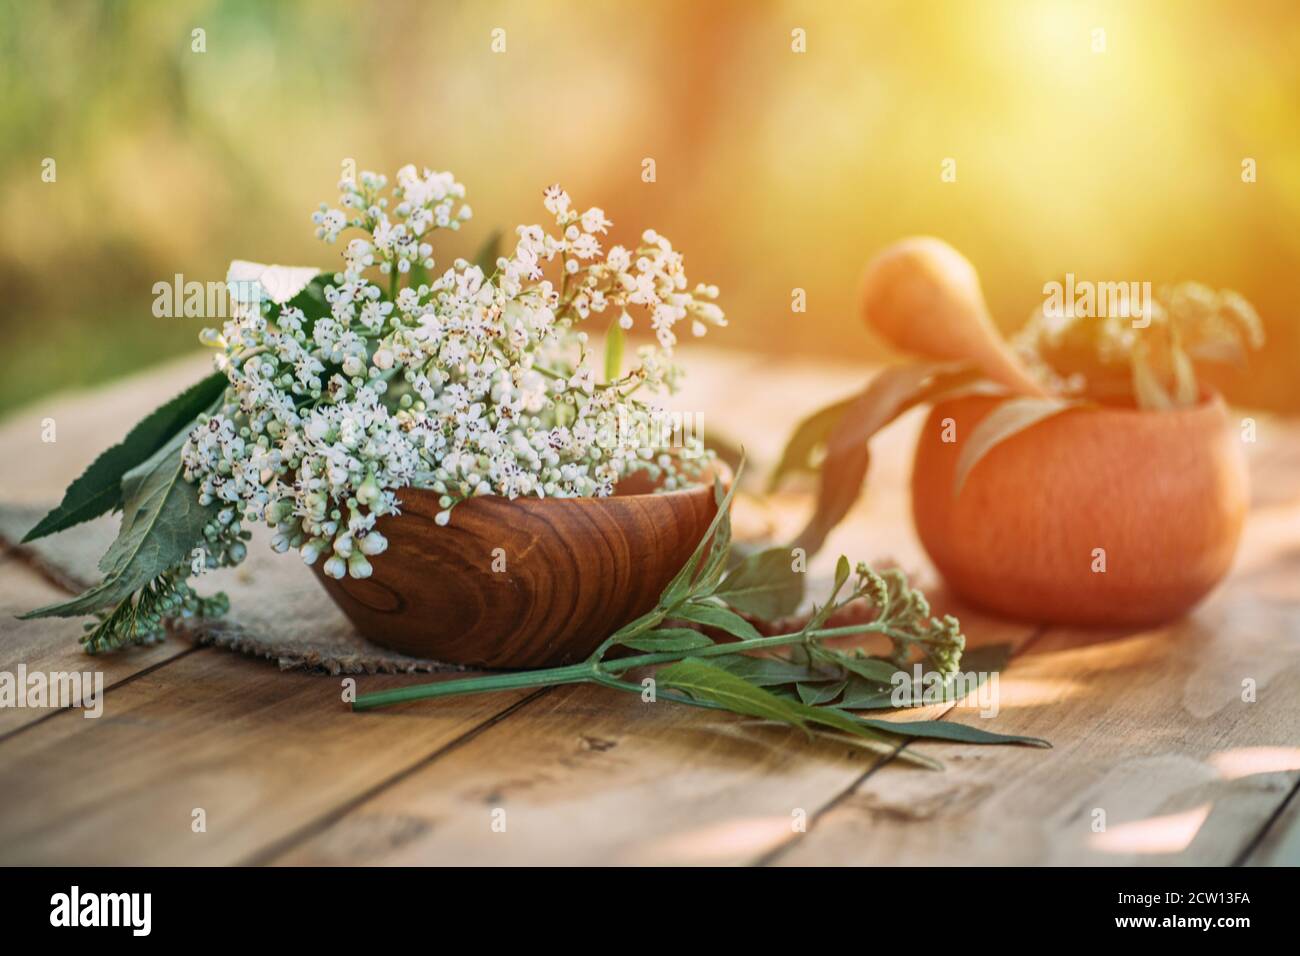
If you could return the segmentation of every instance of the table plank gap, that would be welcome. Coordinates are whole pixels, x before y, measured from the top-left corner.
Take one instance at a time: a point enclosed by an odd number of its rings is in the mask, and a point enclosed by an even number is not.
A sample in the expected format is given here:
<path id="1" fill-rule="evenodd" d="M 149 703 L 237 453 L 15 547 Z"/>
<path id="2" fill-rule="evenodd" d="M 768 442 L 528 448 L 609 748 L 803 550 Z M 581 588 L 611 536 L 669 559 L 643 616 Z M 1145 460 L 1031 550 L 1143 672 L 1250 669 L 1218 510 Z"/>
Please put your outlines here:
<path id="1" fill-rule="evenodd" d="M 1260 829 L 1234 862 L 1235 866 L 1300 866 L 1300 776 L 1286 800 Z"/>

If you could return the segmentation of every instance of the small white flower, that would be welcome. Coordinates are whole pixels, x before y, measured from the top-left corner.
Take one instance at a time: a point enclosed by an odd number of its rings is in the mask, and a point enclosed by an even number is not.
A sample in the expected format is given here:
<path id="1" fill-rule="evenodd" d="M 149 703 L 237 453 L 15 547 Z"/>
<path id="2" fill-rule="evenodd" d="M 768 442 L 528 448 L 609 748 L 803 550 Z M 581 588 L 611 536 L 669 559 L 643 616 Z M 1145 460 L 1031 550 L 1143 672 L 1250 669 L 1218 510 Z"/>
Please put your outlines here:
<path id="1" fill-rule="evenodd" d="M 603 210 L 597 207 L 593 207 L 584 212 L 581 218 L 582 228 L 588 233 L 605 233 L 612 223 L 605 218 Z"/>
<path id="2" fill-rule="evenodd" d="M 474 495 L 604 496 L 631 470 L 650 467 L 669 489 L 685 483 L 681 456 L 665 454 L 661 413 L 644 404 L 645 396 L 675 387 L 680 371 L 670 358 L 677 323 L 690 316 L 692 333 L 725 323 L 714 286 L 688 283 L 682 258 L 667 239 L 647 229 L 636 254 L 619 244 L 603 253 L 601 239 L 612 225 L 598 206 L 579 215 L 559 185 L 544 190 L 543 203 L 555 226 L 521 225 L 515 248 L 497 259 L 489 276 L 462 259 L 439 275 L 411 279 L 416 264 L 433 269 L 434 228 L 455 228 L 470 215 L 464 188 L 451 174 L 404 166 L 389 196 L 386 177 L 367 171 L 341 186 L 340 210 L 323 206 L 312 217 L 320 237 L 333 243 L 345 229 L 359 229 L 342 250 L 343 266 L 323 288 L 328 314 L 319 318 L 285 306 L 239 310 L 222 328 L 204 334 L 229 382 L 225 409 L 192 431 L 181 454 L 183 467 L 202 504 L 220 508 L 220 537 L 212 552 L 220 564 L 242 559 L 241 522 L 264 522 L 273 528 L 272 547 L 280 552 L 296 547 L 309 565 L 324 557 L 328 575 L 365 577 L 388 542 L 374 527 L 379 516 L 399 514 L 401 488 L 431 487 L 441 496 L 436 522 L 446 526 L 455 505 Z M 622 330 L 632 329 L 636 309 L 643 310 L 659 344 L 640 346 L 625 378 L 597 387 L 581 322 L 610 309 Z M 395 277 L 397 295 L 373 280 L 373 274 Z M 639 395 L 623 394 L 625 383 L 636 381 Z"/>

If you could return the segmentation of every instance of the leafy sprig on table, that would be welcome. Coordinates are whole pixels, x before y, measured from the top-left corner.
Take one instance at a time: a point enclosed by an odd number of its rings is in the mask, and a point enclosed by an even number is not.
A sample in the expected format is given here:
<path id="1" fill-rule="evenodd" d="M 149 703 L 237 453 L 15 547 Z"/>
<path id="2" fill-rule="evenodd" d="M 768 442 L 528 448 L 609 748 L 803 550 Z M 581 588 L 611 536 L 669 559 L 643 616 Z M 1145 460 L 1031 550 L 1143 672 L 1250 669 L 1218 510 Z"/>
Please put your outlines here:
<path id="1" fill-rule="evenodd" d="M 789 550 L 780 547 L 753 554 L 726 574 L 731 543 L 730 505 L 737 482 L 728 491 L 715 484 L 717 514 L 692 555 L 666 587 L 655 607 L 606 638 L 586 660 L 575 665 L 436 682 L 361 695 L 352 703 L 353 710 L 367 710 L 415 700 L 582 683 L 643 695 L 646 686 L 626 678 L 630 672 L 654 667 L 655 698 L 793 726 L 809 736 L 826 733 L 928 767 L 940 766 L 931 758 L 900 747 L 912 737 L 978 744 L 1049 745 L 1038 738 L 1003 735 L 944 721 L 895 722 L 865 718 L 851 711 L 858 709 L 892 709 L 892 693 L 899 673 L 917 662 L 946 689 L 961 663 L 965 640 L 956 617 L 934 618 L 925 595 L 911 587 L 902 571 L 878 572 L 840 557 L 831 593 L 796 631 L 764 637 L 741 612 L 772 618 L 790 614 L 803 600 L 802 574 L 792 569 Z M 893 643 L 889 656 L 868 656 L 860 650 L 844 651 L 829 645 L 830 639 L 881 633 Z M 876 614 L 870 621 L 839 627 L 825 626 L 833 614 L 860 599 L 869 601 Z M 688 624 L 714 629 L 734 639 L 720 642 Z M 609 656 L 619 648 L 641 653 L 630 656 Z"/>
<path id="2" fill-rule="evenodd" d="M 61 502 L 24 536 L 24 544 L 119 509 L 123 515 L 118 536 L 98 564 L 104 580 L 74 598 L 22 614 L 23 619 L 94 615 L 80 640 L 89 653 L 157 641 L 163 634 L 167 618 L 219 616 L 229 606 L 224 594 L 201 598 L 186 581 L 192 575 L 196 547 L 201 547 L 216 517 L 216 507 L 200 505 L 194 490 L 181 475 L 180 448 L 198 416 L 220 404 L 226 389 L 226 377 L 215 372 L 164 404 L 132 428 L 123 440 L 103 453 L 67 489 Z"/>
<path id="3" fill-rule="evenodd" d="M 27 612 L 22 618 L 93 616 L 80 640 L 85 650 L 91 654 L 161 640 L 168 621 L 177 618 L 210 618 L 222 615 L 230 605 L 224 592 L 201 597 L 188 582 L 196 573 L 237 562 L 251 533 L 237 526 L 220 527 L 216 505 L 200 505 L 196 488 L 184 479 L 181 454 L 185 439 L 193 428 L 232 399 L 226 374 L 213 372 L 136 423 L 123 440 L 105 451 L 66 489 L 62 501 L 22 538 L 26 544 L 114 511 L 123 512 L 118 536 L 98 564 L 105 579 L 74 598 Z M 333 277 L 323 274 L 314 278 L 287 303 L 314 321 L 331 313 L 325 292 Z"/>

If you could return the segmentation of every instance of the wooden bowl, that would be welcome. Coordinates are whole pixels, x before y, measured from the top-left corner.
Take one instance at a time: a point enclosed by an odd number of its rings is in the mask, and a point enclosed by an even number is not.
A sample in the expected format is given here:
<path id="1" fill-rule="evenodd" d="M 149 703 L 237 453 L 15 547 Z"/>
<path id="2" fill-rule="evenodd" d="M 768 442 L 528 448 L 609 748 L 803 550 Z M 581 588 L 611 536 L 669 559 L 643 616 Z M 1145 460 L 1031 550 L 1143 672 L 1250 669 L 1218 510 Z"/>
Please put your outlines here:
<path id="1" fill-rule="evenodd" d="M 571 664 L 586 658 L 610 633 L 653 608 L 665 586 L 690 556 L 716 513 L 713 488 L 705 483 L 666 493 L 626 493 L 638 487 L 624 483 L 612 497 L 564 499 L 477 497 L 456 506 L 448 526 L 435 525 L 439 496 L 435 492 L 408 488 L 399 493 L 402 514 L 379 519 L 377 526 L 389 541 L 387 551 L 371 558 L 372 577 L 333 579 L 323 574 L 319 560 L 313 567 L 326 590 L 365 638 L 414 657 L 492 668 L 528 668 Z"/>
<path id="2" fill-rule="evenodd" d="M 1074 409 L 1040 422 L 996 446 L 970 473 L 959 495 L 954 496 L 953 473 L 965 440 L 999 399 L 974 395 L 939 403 L 933 408 L 919 439 L 912 479 L 913 514 L 918 534 L 931 559 L 953 589 L 972 602 L 1007 616 L 1041 622 L 1110 626 L 1147 625 L 1170 621 L 1193 607 L 1230 569 L 1248 505 L 1248 484 L 1243 450 L 1220 397 L 1210 394 L 1196 407 L 1164 413 L 1116 407 Z M 943 442 L 944 421 L 954 421 L 956 441 Z"/>

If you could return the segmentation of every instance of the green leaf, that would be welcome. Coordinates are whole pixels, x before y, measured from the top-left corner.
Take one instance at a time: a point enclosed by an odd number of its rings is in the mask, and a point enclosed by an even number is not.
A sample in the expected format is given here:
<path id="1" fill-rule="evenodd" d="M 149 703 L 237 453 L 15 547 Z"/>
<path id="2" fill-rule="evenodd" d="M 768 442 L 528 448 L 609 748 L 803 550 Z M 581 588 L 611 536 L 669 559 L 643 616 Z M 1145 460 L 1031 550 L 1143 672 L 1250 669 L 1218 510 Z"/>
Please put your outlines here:
<path id="1" fill-rule="evenodd" d="M 761 636 L 751 623 L 733 611 L 716 605 L 689 603 L 685 603 L 671 611 L 671 617 L 720 629 L 736 637 L 743 639 L 755 639 Z"/>
<path id="2" fill-rule="evenodd" d="M 702 568 L 692 585 L 692 592 L 698 596 L 708 595 L 716 589 L 728 564 L 732 543 L 732 526 L 728 507 L 727 513 L 718 525 Z M 724 497 L 721 485 L 715 481 L 715 502 L 720 509 Z"/>
<path id="3" fill-rule="evenodd" d="M 738 470 L 740 463 L 744 457 L 744 451 L 740 443 L 722 434 L 717 427 L 711 429 L 707 444 L 708 449 L 714 452 L 720 460 L 727 464 L 734 471 Z"/>
<path id="4" fill-rule="evenodd" d="M 992 644 L 964 650 L 961 661 L 961 670 L 966 674 L 974 673 L 985 675 L 1003 670 L 1011 659 L 1012 645 L 1008 643 Z"/>
<path id="5" fill-rule="evenodd" d="M 908 737 L 982 745 L 999 744 L 1017 744 L 1050 749 L 1051 744 L 1044 739 L 1027 736 L 994 733 L 954 722 L 937 720 L 905 722 L 901 721 L 889 721 L 858 717 L 854 714 L 853 719 L 868 727 Z"/>
<path id="6" fill-rule="evenodd" d="M 730 655 L 720 655 L 709 658 L 710 663 L 758 686 L 773 686 L 833 679 L 838 679 L 838 675 L 821 672 L 806 664 L 795 662 L 779 657 L 765 657 L 739 653 Z"/>
<path id="7" fill-rule="evenodd" d="M 714 644 L 713 640 L 699 631 L 687 628 L 661 628 L 627 640 L 617 642 L 624 646 L 640 651 L 650 653 L 693 650 Z"/>
<path id="8" fill-rule="evenodd" d="M 830 531 L 845 517 L 859 496 L 867 473 L 870 458 L 867 443 L 872 436 L 904 412 L 919 404 L 974 391 L 987 391 L 996 387 L 980 378 L 980 372 L 966 365 L 955 363 L 926 363 L 887 368 L 877 375 L 835 422 L 826 439 L 826 456 L 821 467 L 821 479 L 814 514 L 794 543 L 811 554 L 820 549 Z"/>
<path id="9" fill-rule="evenodd" d="M 474 257 L 473 264 L 479 267 L 485 276 L 492 276 L 497 270 L 496 260 L 500 257 L 500 248 L 503 233 L 500 229 L 494 229 L 488 236 L 482 244 Z"/>
<path id="10" fill-rule="evenodd" d="M 893 709 L 892 698 L 893 686 L 853 675 L 849 680 L 839 706 L 846 710 Z"/>
<path id="11" fill-rule="evenodd" d="M 790 706 L 807 722 L 821 724 L 876 744 L 872 749 L 883 755 L 893 755 L 902 762 L 915 764 L 932 769 L 942 769 L 941 763 L 920 753 L 900 748 L 902 740 L 896 733 L 871 726 L 871 722 L 829 706 L 811 706 L 806 704 L 791 702 Z"/>
<path id="12" fill-rule="evenodd" d="M 991 450 L 1001 443 L 1038 423 L 1072 408 L 1079 407 L 1079 402 L 1053 397 L 1020 397 L 1011 399 L 997 406 L 981 420 L 964 444 L 955 467 L 954 496 L 959 495 L 971 471 Z"/>
<path id="13" fill-rule="evenodd" d="M 914 703 L 894 705 L 893 698 L 895 688 L 891 680 L 884 683 L 863 678 L 851 679 L 839 707 L 848 710 L 907 709 L 933 703 L 951 702 L 958 699 L 955 684 L 948 682 L 943 685 L 942 693 Z M 1000 672 L 1010 659 L 1011 645 L 1003 643 L 963 651 L 960 671 L 969 677 L 975 675 L 973 680 L 968 679 L 963 689 L 967 695 L 979 688 L 992 673 Z M 896 671 L 907 676 L 910 685 L 911 675 L 907 670 Z"/>
<path id="14" fill-rule="evenodd" d="M 827 660 L 831 661 L 865 680 L 889 685 L 898 669 L 892 662 L 877 658 L 856 656 L 822 648 L 819 653 L 825 655 Z"/>
<path id="15" fill-rule="evenodd" d="M 126 474 L 122 481 L 124 500 L 122 525 L 118 536 L 101 561 L 101 569 L 105 571 L 105 581 L 71 600 L 37 609 L 21 616 L 25 619 L 54 616 L 79 616 L 118 604 L 160 575 L 189 560 L 191 551 L 203 538 L 203 528 L 215 515 L 217 506 L 200 507 L 195 488 L 183 480 L 180 452 L 186 436 L 182 431 L 146 462 Z"/>
<path id="16" fill-rule="evenodd" d="M 625 334 L 616 316 L 610 323 L 606 334 L 604 364 L 604 381 L 608 383 L 616 380 L 620 377 L 624 351 Z"/>
<path id="17" fill-rule="evenodd" d="M 689 594 L 702 560 L 707 552 L 717 552 L 715 534 L 721 525 L 726 524 L 728 542 L 730 537 L 730 524 L 729 507 L 744 468 L 743 460 L 729 488 L 724 494 L 721 480 L 715 476 L 715 501 L 717 505 L 715 516 L 701 538 L 691 556 L 665 588 L 660 597 L 660 607 L 669 608 L 678 603 Z"/>
<path id="18" fill-rule="evenodd" d="M 818 684 L 800 683 L 796 685 L 797 694 L 802 703 L 812 706 L 827 704 L 834 700 L 843 692 L 847 684 L 846 680 Z"/>
<path id="19" fill-rule="evenodd" d="M 102 453 L 67 489 L 60 504 L 52 510 L 23 537 L 24 544 L 99 516 L 120 507 L 123 499 L 121 486 L 122 478 L 128 471 L 148 459 L 216 401 L 224 392 L 228 381 L 222 373 L 214 373 L 159 407 L 133 427 L 123 440 Z"/>
<path id="20" fill-rule="evenodd" d="M 804 575 L 793 570 L 790 549 L 775 547 L 749 556 L 726 577 L 713 593 L 735 609 L 768 621 L 792 614 L 802 601 L 804 592 Z"/>
<path id="21" fill-rule="evenodd" d="M 694 698 L 710 701 L 737 713 L 784 723 L 807 732 L 804 719 L 796 708 L 802 706 L 778 697 L 723 669 L 697 658 L 687 658 L 664 667 L 656 673 L 656 682 L 685 692 Z"/>
<path id="22" fill-rule="evenodd" d="M 801 472 L 811 472 L 815 470 L 812 460 L 813 452 L 824 445 L 829 434 L 846 410 L 857 401 L 857 396 L 853 396 L 813 413 L 798 424 L 788 440 L 780 460 L 768 480 L 768 491 L 774 491 L 786 475 Z"/>
<path id="23" fill-rule="evenodd" d="M 309 329 L 316 320 L 331 314 L 331 307 L 325 295 L 325 289 L 334 284 L 334 272 L 325 272 L 314 277 L 306 287 L 285 304 L 284 308 L 296 308 L 302 311 L 308 320 Z"/>

